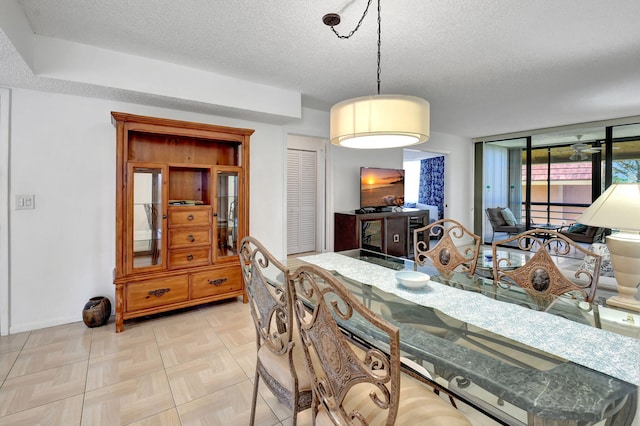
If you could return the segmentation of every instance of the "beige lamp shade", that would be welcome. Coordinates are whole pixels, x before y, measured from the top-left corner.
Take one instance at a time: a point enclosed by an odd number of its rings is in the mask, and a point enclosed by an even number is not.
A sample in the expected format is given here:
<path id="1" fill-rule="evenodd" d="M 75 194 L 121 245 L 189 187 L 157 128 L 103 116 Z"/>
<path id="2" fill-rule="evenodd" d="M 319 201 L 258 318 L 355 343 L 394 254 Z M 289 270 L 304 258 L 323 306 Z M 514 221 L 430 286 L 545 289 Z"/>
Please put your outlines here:
<path id="1" fill-rule="evenodd" d="M 350 148 L 369 149 L 392 148 L 414 145 L 425 142 L 430 138 L 430 104 L 425 100 L 414 96 L 392 95 L 376 95 L 350 99 L 335 104 L 330 110 L 330 137 L 332 144 Z"/>
<path id="2" fill-rule="evenodd" d="M 583 224 L 597 227 L 610 228 L 627 231 L 640 231 L 640 183 L 622 183 L 620 184 L 613 184 L 602 194 L 598 198 L 591 206 L 584 211 L 577 221 Z"/>
<path id="3" fill-rule="evenodd" d="M 613 184 L 578 218 L 578 222 L 588 225 L 599 227 L 616 229 L 620 231 L 607 236 L 606 243 L 609 250 L 616 281 L 618 295 L 608 298 L 606 304 L 640 312 L 640 302 L 637 298 L 637 290 L 640 283 L 640 234 L 636 231 L 640 231 L 640 183 L 625 183 L 623 184 Z"/>

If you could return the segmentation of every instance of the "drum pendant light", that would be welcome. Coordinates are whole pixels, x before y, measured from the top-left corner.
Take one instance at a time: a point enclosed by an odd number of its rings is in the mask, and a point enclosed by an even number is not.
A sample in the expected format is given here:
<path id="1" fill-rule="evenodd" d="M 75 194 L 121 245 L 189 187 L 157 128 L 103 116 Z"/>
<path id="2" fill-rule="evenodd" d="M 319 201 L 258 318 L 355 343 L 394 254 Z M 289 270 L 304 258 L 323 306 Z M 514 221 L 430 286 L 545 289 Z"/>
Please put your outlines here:
<path id="1" fill-rule="evenodd" d="M 354 98 L 339 102 L 330 109 L 330 139 L 332 144 L 350 148 L 367 149 L 394 148 L 418 144 L 428 141 L 430 134 L 430 104 L 420 97 L 401 95 L 380 95 L 381 47 L 381 0 L 378 0 L 378 25 L 377 32 L 378 36 L 377 57 L 377 95 Z M 323 22 L 330 27 L 339 38 L 344 39 L 351 37 L 358 29 L 371 4 L 369 0 L 365 11 L 355 29 L 346 36 L 342 36 L 335 30 L 334 26 L 340 24 L 340 15 L 333 13 L 328 14 L 323 17 Z"/>

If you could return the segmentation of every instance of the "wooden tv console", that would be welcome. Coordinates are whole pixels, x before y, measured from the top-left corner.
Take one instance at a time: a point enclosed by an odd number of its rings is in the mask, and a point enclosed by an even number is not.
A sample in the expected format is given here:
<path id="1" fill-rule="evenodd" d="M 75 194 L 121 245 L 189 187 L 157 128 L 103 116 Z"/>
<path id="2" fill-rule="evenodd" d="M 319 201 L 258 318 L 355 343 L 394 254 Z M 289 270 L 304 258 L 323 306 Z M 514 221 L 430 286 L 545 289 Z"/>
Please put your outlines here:
<path id="1" fill-rule="evenodd" d="M 352 212 L 335 212 L 334 217 L 334 252 L 359 248 L 369 249 L 394 256 L 405 257 L 413 256 L 413 230 L 423 226 L 429 223 L 429 211 L 412 208 L 405 208 L 401 211 L 393 212 L 356 213 Z"/>

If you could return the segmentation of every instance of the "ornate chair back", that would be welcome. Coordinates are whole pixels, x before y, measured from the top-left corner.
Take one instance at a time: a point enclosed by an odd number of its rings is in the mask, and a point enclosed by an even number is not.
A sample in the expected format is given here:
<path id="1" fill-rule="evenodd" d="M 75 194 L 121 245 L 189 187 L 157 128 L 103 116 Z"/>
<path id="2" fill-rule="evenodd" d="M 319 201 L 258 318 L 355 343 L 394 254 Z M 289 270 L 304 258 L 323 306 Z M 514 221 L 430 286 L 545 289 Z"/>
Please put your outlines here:
<path id="1" fill-rule="evenodd" d="M 329 418 L 335 424 L 352 424 L 353 419 L 357 419 L 364 425 L 372 415 L 385 417 L 383 424 L 393 424 L 398 410 L 400 370 L 399 331 L 396 327 L 376 316 L 359 301 L 330 273 L 313 265 L 303 265 L 294 272 L 292 279 L 295 312 L 312 381 L 314 418 L 318 419 Z M 349 320 L 356 316 L 374 326 L 389 346 L 389 356 L 377 349 L 363 350 L 353 345 L 341 331 L 336 320 Z M 346 403 L 354 397 L 360 402 L 366 398 L 368 403 L 364 408 L 355 409 Z M 305 301 L 310 302 L 313 307 L 310 313 Z"/>
<path id="2" fill-rule="evenodd" d="M 255 238 L 248 236 L 241 241 L 239 255 L 243 278 L 250 306 L 250 310 L 256 331 L 257 358 L 251 414 L 251 425 L 254 423 L 258 386 L 260 377 L 281 403 L 288 406 L 293 411 L 293 424 L 296 424 L 298 412 L 310 407 L 312 398 L 309 378 L 306 373 L 302 348 L 296 345 L 296 341 L 300 342 L 293 320 L 292 301 L 288 286 L 289 272 L 288 268 L 280 262 L 259 242 Z"/>
<path id="3" fill-rule="evenodd" d="M 470 275 L 474 274 L 480 249 L 481 237 L 468 230 L 460 223 L 452 219 L 441 219 L 421 228 L 416 229 L 413 234 L 414 250 L 414 260 L 419 265 L 424 265 L 428 258 L 434 266 L 443 276 L 459 267 Z M 438 238 L 437 242 L 431 248 L 431 237 Z M 466 247 L 461 250 L 459 247 Z M 421 234 L 424 239 L 420 238 Z"/>
<path id="4" fill-rule="evenodd" d="M 290 281 L 291 290 L 294 300 L 294 312 L 302 340 L 309 375 L 312 379 L 313 396 L 312 411 L 314 424 L 361 425 L 402 425 L 423 424 L 470 425 L 467 419 L 453 407 L 434 393 L 433 389 L 418 381 L 400 373 L 401 360 L 398 328 L 370 311 L 328 271 L 313 265 L 303 265 L 294 272 Z M 339 324 L 344 321 L 353 321 L 369 330 L 366 335 L 376 336 L 379 347 L 371 347 L 362 343 L 356 344 L 341 331 Z"/>
<path id="5" fill-rule="evenodd" d="M 584 248 L 569 238 L 553 230 L 533 229 L 500 241 L 492 242 L 494 280 L 497 284 L 509 286 L 516 285 L 522 288 L 535 300 L 546 303 L 559 295 L 567 293 L 578 293 L 586 302 L 593 302 L 596 292 L 601 264 L 601 255 Z M 516 249 L 534 253 L 525 264 L 514 269 L 507 258 L 497 258 L 497 246 L 515 246 Z M 566 256 L 573 250 L 584 255 L 584 260 L 573 274 L 564 274 L 551 256 Z M 585 265 L 590 265 L 591 269 Z"/>

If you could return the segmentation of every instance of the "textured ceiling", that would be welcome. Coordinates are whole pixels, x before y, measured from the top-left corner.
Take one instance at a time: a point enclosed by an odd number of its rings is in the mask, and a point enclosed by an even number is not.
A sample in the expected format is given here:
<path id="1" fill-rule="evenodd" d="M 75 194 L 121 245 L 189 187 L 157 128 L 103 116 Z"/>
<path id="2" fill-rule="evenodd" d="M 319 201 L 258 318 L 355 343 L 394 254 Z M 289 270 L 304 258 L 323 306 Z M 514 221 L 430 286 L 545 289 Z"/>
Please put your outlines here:
<path id="1" fill-rule="evenodd" d="M 629 116 L 640 115 L 640 1 L 564 0 L 382 0 L 382 92 L 421 96 L 431 102 L 432 131 L 472 137 Z M 333 103 L 352 97 L 376 94 L 376 0 L 358 32 L 348 40 L 340 40 L 320 20 L 327 12 L 342 12 L 342 23 L 335 29 L 348 34 L 366 7 L 366 0 L 234 0 L 1 0 L 18 2 L 34 34 L 175 63 L 253 82 L 301 92 L 303 105 L 327 111 Z M 0 35 L 0 85 L 90 95 L 221 114 L 213 105 L 175 100 L 83 83 L 74 83 L 34 76 L 3 31 Z"/>

